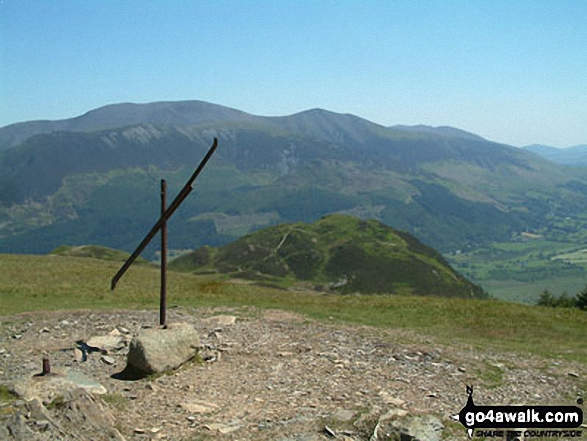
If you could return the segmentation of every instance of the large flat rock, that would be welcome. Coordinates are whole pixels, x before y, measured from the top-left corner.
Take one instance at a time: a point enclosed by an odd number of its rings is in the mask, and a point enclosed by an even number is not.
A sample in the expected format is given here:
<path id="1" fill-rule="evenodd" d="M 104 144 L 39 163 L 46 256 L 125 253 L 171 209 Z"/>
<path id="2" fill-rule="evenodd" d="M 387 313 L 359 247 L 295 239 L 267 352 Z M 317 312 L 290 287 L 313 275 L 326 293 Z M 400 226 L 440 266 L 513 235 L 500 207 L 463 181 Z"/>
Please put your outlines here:
<path id="1" fill-rule="evenodd" d="M 146 374 L 160 373 L 177 368 L 197 355 L 200 345 L 199 337 L 193 326 L 187 323 L 174 323 L 168 325 L 167 329 L 144 329 L 131 341 L 126 366 Z"/>
<path id="2" fill-rule="evenodd" d="M 64 370 L 55 372 L 45 376 L 35 376 L 29 375 L 22 378 L 15 383 L 12 388 L 15 393 L 25 400 L 30 400 L 37 398 L 43 401 L 52 401 L 55 397 L 64 395 L 68 392 L 80 388 L 95 394 L 106 394 L 108 390 L 94 379 L 81 372 L 71 369 Z"/>

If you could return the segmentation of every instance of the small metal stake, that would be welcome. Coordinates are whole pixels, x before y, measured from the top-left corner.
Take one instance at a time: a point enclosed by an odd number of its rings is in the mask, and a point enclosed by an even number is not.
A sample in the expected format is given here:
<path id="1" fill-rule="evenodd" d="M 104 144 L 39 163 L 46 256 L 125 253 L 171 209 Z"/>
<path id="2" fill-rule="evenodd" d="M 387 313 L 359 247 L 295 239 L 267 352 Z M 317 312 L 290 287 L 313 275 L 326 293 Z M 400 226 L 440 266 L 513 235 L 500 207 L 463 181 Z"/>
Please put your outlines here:
<path id="1" fill-rule="evenodd" d="M 49 355 L 43 355 L 42 362 L 42 371 L 41 375 L 44 376 L 50 374 L 50 362 L 48 356 Z"/>
<path id="2" fill-rule="evenodd" d="M 160 324 L 162 327 L 166 327 L 166 284 L 167 254 L 167 227 L 164 215 L 166 208 L 166 182 L 163 178 L 161 181 L 161 217 L 164 219 L 161 227 L 161 278 L 160 301 Z"/>

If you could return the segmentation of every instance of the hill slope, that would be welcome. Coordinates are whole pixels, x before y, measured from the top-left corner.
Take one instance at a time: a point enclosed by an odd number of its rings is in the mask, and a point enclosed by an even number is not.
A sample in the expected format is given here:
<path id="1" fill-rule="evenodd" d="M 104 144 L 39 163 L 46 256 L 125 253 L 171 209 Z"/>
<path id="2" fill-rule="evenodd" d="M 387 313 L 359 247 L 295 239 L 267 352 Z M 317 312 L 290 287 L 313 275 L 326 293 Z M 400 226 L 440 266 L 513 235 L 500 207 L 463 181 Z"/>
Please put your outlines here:
<path id="1" fill-rule="evenodd" d="M 438 295 L 460 297 L 483 297 L 482 290 L 455 272 L 438 252 L 424 245 L 408 233 L 400 232 L 374 220 L 366 221 L 348 216 L 330 215 L 312 224 L 294 223 L 270 227 L 243 237 L 230 244 L 220 248 L 203 247 L 172 262 L 170 268 L 184 271 L 211 270 L 237 277 L 259 280 L 290 280 L 311 282 L 315 285 L 342 292 L 387 293 L 413 293 L 423 295 Z"/>

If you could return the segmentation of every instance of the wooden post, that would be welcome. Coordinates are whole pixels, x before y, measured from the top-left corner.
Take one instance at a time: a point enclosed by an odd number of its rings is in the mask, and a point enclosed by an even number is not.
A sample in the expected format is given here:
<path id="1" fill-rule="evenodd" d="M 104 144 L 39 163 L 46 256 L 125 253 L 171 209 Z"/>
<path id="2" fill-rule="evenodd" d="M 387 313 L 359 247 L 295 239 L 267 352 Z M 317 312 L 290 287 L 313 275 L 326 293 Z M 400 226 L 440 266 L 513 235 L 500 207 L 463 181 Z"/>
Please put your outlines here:
<path id="1" fill-rule="evenodd" d="M 166 285 L 167 279 L 166 275 L 167 265 L 167 230 L 166 219 L 163 217 L 166 209 L 166 182 L 163 178 L 161 181 L 161 215 L 164 220 L 161 227 L 161 277 L 160 300 L 160 324 L 162 327 L 166 327 Z"/>

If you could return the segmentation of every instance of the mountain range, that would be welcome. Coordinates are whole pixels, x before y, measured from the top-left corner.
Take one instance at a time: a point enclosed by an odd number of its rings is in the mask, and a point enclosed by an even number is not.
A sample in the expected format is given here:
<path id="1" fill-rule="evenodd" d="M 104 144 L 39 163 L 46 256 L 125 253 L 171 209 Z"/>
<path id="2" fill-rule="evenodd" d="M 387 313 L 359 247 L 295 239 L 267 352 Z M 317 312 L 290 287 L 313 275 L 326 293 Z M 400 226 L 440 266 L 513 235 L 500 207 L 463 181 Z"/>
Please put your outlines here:
<path id="1" fill-rule="evenodd" d="M 548 160 L 559 164 L 580 167 L 587 167 L 587 144 L 573 146 L 565 148 L 559 148 L 537 144 L 532 144 L 534 145 L 525 146 L 524 149 L 534 153 Z"/>
<path id="2" fill-rule="evenodd" d="M 46 253 L 61 245 L 97 244 L 131 252 L 159 216 L 159 180 L 166 178 L 172 198 L 183 185 L 217 136 L 220 146 L 195 185 L 195 189 L 169 223 L 170 247 L 178 251 L 226 244 L 248 232 L 283 222 L 312 222 L 333 212 L 375 219 L 416 236 L 419 240 L 444 252 L 471 249 L 490 242 L 516 240 L 523 232 L 557 232 L 557 221 L 587 213 L 587 172 L 558 165 L 527 151 L 491 141 L 455 128 L 420 126 L 382 126 L 353 115 L 314 109 L 283 117 L 264 117 L 201 101 L 109 105 L 68 120 L 23 122 L 0 128 L 0 252 Z M 156 247 L 148 248 L 146 256 L 153 259 Z"/>

